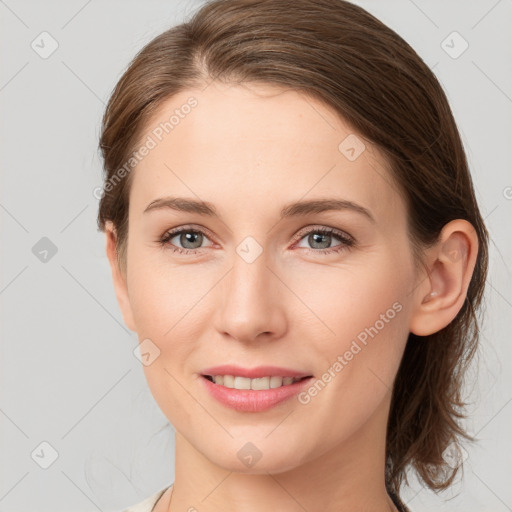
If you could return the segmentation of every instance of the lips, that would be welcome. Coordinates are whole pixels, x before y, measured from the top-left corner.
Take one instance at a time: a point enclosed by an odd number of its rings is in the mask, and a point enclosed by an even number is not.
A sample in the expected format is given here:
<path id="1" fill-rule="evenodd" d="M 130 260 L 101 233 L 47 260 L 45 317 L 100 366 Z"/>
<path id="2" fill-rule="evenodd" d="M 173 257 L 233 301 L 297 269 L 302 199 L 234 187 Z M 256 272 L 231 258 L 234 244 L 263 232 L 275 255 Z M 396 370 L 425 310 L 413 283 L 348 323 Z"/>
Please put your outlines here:
<path id="1" fill-rule="evenodd" d="M 310 377 L 313 375 L 312 374 L 293 369 L 273 366 L 260 366 L 252 368 L 245 368 L 234 365 L 222 365 L 204 369 L 200 373 L 204 376 L 228 375 L 237 376 L 253 379 L 259 378 L 276 376 L 297 378 Z"/>
<path id="2" fill-rule="evenodd" d="M 291 398 L 295 396 L 303 390 L 313 378 L 303 378 L 303 379 L 288 385 L 284 385 L 276 388 L 259 390 L 249 389 L 235 389 L 216 384 L 212 382 L 203 376 L 200 380 L 200 384 L 213 398 L 226 407 L 241 412 L 263 412 L 283 403 L 293 404 Z"/>

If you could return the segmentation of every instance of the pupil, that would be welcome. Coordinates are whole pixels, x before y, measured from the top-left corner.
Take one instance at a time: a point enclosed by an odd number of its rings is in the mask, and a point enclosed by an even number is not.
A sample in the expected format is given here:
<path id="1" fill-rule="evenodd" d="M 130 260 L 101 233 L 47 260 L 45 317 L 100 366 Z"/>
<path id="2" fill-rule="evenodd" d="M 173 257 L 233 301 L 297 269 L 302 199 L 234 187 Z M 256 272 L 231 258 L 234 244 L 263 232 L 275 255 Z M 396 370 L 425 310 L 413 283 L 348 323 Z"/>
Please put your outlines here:
<path id="1" fill-rule="evenodd" d="M 198 246 L 194 246 L 190 247 L 185 244 L 190 243 L 194 244 L 194 237 L 197 237 L 201 235 L 200 233 L 188 232 L 183 234 L 182 233 L 180 243 L 186 248 L 193 249 L 197 248 L 201 246 L 200 242 Z"/>
<path id="2" fill-rule="evenodd" d="M 327 248 L 330 246 L 330 242 L 328 240 L 327 243 L 318 242 L 319 241 L 315 239 L 318 237 L 326 239 L 328 239 L 330 235 L 323 234 L 317 233 L 313 234 L 309 236 L 314 238 L 313 239 L 312 243 L 310 239 L 311 246 L 315 247 L 315 245 L 313 244 L 320 243 L 321 247 L 316 247 L 322 249 Z"/>

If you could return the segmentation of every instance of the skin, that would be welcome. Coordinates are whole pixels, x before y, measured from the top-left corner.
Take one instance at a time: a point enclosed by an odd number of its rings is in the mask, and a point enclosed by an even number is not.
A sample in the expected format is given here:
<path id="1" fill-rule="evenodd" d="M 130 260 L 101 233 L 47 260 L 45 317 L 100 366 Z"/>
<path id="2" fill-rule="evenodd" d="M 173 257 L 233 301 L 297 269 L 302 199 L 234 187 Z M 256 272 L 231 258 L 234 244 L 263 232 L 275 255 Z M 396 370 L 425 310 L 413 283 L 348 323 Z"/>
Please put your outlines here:
<path id="1" fill-rule="evenodd" d="M 477 238 L 470 224 L 460 219 L 445 225 L 438 244 L 424 252 L 428 274 L 415 262 L 408 233 L 406 206 L 378 149 L 360 137 L 367 149 L 352 162 L 337 147 L 354 130 L 322 102 L 299 93 L 267 85 L 229 85 L 213 82 L 207 88 L 184 91 L 166 100 L 149 123 L 141 141 L 193 95 L 199 103 L 135 168 L 130 198 L 126 273 L 117 265 L 114 226 L 107 224 L 107 249 L 116 293 L 125 323 L 142 340 L 148 338 L 160 349 L 160 356 L 143 369 L 154 398 L 176 430 L 175 480 L 171 504 L 168 491 L 154 510 L 244 511 L 396 511 L 386 492 L 384 478 L 385 434 L 393 383 L 410 331 L 423 336 L 440 330 L 454 318 L 462 306 L 476 258 Z M 200 371 L 212 365 L 231 364 L 252 367 L 266 364 L 289 367 L 320 378 L 365 328 L 372 326 L 397 301 L 402 308 L 307 405 L 292 398 L 265 412 L 237 412 L 218 403 L 204 389 Z M 369 210 L 375 221 L 351 210 L 323 212 L 279 221 L 279 210 L 289 202 L 330 197 L 351 201 Z M 220 218 L 164 209 L 143 213 L 150 202 L 170 195 L 207 201 L 215 205 Z M 353 236 L 355 245 L 327 255 L 319 252 L 323 247 L 337 248 L 343 243 L 334 236 L 312 240 L 307 231 L 326 226 Z M 168 230 L 182 226 L 206 231 L 203 237 L 188 243 L 178 234 L 163 248 L 158 242 Z M 250 264 L 239 256 L 235 250 L 248 235 L 254 238 L 264 252 Z M 250 468 L 242 464 L 236 453 L 249 441 L 262 453 L 261 459 Z M 179 248 L 201 247 L 196 254 L 173 253 L 169 248 L 171 242 Z"/>

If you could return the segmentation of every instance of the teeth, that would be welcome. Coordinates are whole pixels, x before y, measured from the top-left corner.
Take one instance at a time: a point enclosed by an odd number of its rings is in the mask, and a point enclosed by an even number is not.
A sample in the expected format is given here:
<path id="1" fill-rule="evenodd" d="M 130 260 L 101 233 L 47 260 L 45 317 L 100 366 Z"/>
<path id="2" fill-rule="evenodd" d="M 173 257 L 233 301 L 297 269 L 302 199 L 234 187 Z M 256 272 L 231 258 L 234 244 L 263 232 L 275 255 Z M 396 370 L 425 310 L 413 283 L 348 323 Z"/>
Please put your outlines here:
<path id="1" fill-rule="evenodd" d="M 226 375 L 218 375 L 212 377 L 215 383 L 232 389 L 249 390 L 264 390 L 277 388 L 283 386 L 289 385 L 300 380 L 300 378 L 273 376 L 252 379 L 238 376 Z"/>

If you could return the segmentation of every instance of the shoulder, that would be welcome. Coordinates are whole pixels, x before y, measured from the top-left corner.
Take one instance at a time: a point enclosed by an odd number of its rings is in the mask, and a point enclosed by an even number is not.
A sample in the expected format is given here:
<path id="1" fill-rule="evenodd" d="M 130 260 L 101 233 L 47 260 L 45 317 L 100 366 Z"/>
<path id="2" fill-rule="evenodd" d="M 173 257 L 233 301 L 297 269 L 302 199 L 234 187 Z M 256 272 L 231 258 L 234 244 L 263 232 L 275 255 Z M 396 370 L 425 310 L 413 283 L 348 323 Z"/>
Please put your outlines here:
<path id="1" fill-rule="evenodd" d="M 124 510 L 121 512 L 151 512 L 155 506 L 158 501 L 163 495 L 171 486 L 169 486 L 156 492 L 137 504 L 135 504 Z"/>

